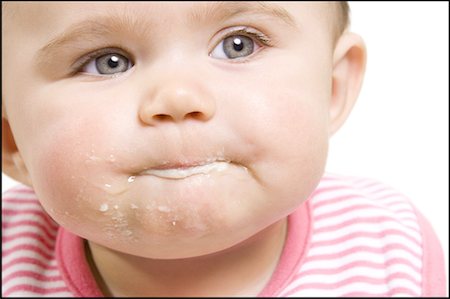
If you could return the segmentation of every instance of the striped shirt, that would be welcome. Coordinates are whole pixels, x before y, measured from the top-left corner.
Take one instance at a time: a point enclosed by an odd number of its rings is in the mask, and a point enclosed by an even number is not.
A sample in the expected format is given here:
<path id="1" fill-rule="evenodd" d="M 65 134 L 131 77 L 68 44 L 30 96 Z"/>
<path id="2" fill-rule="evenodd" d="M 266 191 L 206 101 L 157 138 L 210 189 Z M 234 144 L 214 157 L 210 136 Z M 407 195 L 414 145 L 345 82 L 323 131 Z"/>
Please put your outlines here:
<path id="1" fill-rule="evenodd" d="M 443 253 L 438 240 L 430 225 L 404 196 L 388 186 L 374 180 L 329 174 L 325 174 L 310 198 L 288 217 L 288 233 L 280 260 L 269 282 L 258 296 L 290 297 L 307 296 L 445 296 L 445 278 Z M 6 297 L 27 296 L 36 297 L 103 297 L 85 259 L 84 240 L 60 227 L 48 216 L 39 203 L 32 189 L 21 185 L 4 193 L 2 197 L 2 295 Z"/>

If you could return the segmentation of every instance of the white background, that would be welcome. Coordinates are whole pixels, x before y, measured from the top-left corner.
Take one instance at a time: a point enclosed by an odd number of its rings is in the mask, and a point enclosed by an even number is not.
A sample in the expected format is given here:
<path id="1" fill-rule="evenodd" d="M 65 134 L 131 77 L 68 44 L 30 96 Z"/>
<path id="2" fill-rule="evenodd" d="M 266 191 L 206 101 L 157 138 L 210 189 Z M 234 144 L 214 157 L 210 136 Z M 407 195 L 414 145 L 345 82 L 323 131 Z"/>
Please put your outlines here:
<path id="1" fill-rule="evenodd" d="M 390 185 L 408 196 L 414 204 L 430 222 L 440 239 L 446 259 L 446 272 L 448 277 L 449 245 L 449 64 L 449 4 L 445 2 L 360 2 L 350 1 L 352 31 L 362 36 L 366 43 L 368 54 L 368 60 L 365 80 L 358 100 L 350 117 L 341 129 L 331 138 L 328 171 L 375 178 Z"/>
<path id="2" fill-rule="evenodd" d="M 446 259 L 446 269 L 448 278 L 449 176 L 449 45 L 449 10 L 447 2 L 356 2 L 350 1 L 352 30 L 364 37 L 368 50 L 368 61 L 365 80 L 357 103 L 347 123 L 331 139 L 330 152 L 327 169 L 332 172 L 375 178 L 390 185 L 407 195 L 415 205 L 431 223 L 441 241 Z M 2 192 L 16 183 L 2 174 Z"/>

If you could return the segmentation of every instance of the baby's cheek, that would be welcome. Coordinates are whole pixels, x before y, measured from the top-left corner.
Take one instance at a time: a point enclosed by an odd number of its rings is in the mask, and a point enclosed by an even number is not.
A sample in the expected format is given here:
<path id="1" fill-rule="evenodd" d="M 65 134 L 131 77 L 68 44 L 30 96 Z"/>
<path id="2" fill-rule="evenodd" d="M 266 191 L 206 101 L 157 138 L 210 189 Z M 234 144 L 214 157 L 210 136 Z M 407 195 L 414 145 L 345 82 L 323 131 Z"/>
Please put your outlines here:
<path id="1" fill-rule="evenodd" d="M 63 126 L 65 130 L 55 130 L 50 134 L 47 134 L 52 137 L 42 141 L 36 150 L 31 170 L 33 186 L 43 206 L 52 217 L 58 222 L 63 225 L 68 222 L 77 223 L 80 215 L 81 210 L 84 217 L 91 217 L 91 211 L 96 205 L 96 195 L 101 193 L 101 189 L 93 188 L 101 177 L 100 169 L 96 163 L 95 142 L 88 137 L 92 135 L 92 127 L 88 125 L 75 127 Z"/>

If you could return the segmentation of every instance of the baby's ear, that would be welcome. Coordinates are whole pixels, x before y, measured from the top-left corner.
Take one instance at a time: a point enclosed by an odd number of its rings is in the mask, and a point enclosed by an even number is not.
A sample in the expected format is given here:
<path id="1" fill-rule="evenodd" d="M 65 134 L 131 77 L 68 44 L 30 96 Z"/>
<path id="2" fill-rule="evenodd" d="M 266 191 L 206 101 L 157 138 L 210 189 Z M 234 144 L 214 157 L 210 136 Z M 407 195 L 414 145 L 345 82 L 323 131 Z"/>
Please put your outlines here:
<path id="1" fill-rule="evenodd" d="M 361 88 L 364 76 L 367 56 L 365 44 L 360 36 L 351 32 L 344 32 L 337 42 L 334 52 L 333 59 L 332 95 L 329 113 L 330 117 L 329 136 L 333 135 L 343 124 L 349 115 L 355 103 Z"/>
<path id="2" fill-rule="evenodd" d="M 15 180 L 20 182 L 31 187 L 32 186 L 30 177 L 29 173 L 21 156 L 16 145 L 9 123 L 4 112 L 4 107 L 2 102 L 2 172 L 3 172 Z"/>

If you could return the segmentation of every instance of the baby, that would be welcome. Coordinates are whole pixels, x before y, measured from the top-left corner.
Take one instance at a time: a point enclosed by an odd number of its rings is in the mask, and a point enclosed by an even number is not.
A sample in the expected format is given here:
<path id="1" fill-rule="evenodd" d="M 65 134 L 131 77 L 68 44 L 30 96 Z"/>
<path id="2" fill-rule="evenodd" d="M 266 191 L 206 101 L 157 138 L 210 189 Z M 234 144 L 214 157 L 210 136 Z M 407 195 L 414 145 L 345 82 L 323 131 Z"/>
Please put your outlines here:
<path id="1" fill-rule="evenodd" d="M 147 2 L 2 2 L 2 171 L 24 184 L 3 193 L 2 224 L 2 296 L 149 296 L 421 296 L 445 294 L 443 257 L 440 245 L 430 225 L 401 194 L 373 180 L 324 173 L 329 139 L 344 123 L 356 101 L 363 79 L 367 53 L 362 38 L 349 31 L 347 2 Z"/>

